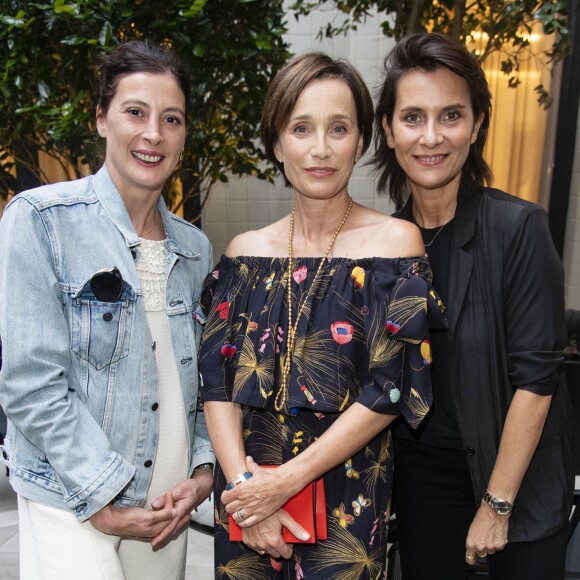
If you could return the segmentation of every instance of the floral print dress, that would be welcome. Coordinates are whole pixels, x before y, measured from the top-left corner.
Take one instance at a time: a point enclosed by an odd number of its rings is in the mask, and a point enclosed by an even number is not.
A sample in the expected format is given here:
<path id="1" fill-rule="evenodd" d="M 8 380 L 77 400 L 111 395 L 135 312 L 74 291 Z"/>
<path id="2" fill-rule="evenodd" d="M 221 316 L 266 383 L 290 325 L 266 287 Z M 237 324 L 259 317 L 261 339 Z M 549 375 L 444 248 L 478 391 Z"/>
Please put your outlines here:
<path id="1" fill-rule="evenodd" d="M 286 407 L 279 413 L 274 408 L 284 362 L 288 320 L 287 301 L 288 259 L 260 257 L 223 257 L 215 270 L 208 276 L 201 301 L 207 315 L 199 359 L 204 401 L 230 401 L 243 405 L 245 450 L 258 464 L 279 465 L 293 458 L 325 432 L 347 407 L 356 402 L 376 412 L 403 416 L 413 426 L 417 426 L 428 412 L 431 402 L 429 326 L 445 326 L 444 308 L 430 284 L 432 275 L 425 257 L 405 258 L 328 259 L 311 289 L 321 258 L 295 258 L 291 281 L 294 319 L 305 297 L 307 302 L 298 321 Z M 215 494 L 216 525 L 215 530 L 216 578 L 263 580 L 273 578 L 334 578 L 343 580 L 384 577 L 392 481 L 392 453 L 390 431 L 384 431 L 369 442 L 362 450 L 324 475 L 329 539 L 312 544 L 295 544 L 291 560 L 277 560 L 248 549 L 242 542 L 230 542 L 227 513 L 219 500 L 226 481 L 218 465 Z"/>

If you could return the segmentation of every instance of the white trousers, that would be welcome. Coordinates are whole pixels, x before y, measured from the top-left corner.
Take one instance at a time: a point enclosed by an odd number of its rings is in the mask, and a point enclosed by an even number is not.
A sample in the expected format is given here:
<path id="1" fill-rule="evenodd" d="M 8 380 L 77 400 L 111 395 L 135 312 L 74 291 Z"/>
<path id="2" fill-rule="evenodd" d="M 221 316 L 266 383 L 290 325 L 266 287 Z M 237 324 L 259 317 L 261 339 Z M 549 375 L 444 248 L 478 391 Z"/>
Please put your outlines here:
<path id="1" fill-rule="evenodd" d="M 98 531 L 88 521 L 80 523 L 72 513 L 45 506 L 18 496 L 20 557 L 20 580 L 180 580 L 184 579 L 187 532 L 187 527 L 179 536 L 157 551 L 153 550 L 148 542 L 134 539 L 108 535 Z"/>

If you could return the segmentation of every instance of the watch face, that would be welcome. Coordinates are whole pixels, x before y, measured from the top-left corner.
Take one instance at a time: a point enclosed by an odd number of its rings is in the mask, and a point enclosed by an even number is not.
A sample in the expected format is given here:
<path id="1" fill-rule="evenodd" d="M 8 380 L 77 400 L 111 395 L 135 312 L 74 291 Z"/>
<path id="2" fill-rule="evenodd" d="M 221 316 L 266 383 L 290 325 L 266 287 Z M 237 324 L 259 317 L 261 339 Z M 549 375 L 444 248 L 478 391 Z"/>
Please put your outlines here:
<path id="1" fill-rule="evenodd" d="M 511 506 L 508 502 L 502 501 L 497 501 L 493 503 L 495 503 L 495 507 L 493 508 L 498 514 L 503 515 L 507 515 L 509 514 L 511 510 Z"/>
<path id="2" fill-rule="evenodd" d="M 491 496 L 487 491 L 484 495 L 483 499 L 494 512 L 500 515 L 510 515 L 513 506 L 507 501 Z"/>

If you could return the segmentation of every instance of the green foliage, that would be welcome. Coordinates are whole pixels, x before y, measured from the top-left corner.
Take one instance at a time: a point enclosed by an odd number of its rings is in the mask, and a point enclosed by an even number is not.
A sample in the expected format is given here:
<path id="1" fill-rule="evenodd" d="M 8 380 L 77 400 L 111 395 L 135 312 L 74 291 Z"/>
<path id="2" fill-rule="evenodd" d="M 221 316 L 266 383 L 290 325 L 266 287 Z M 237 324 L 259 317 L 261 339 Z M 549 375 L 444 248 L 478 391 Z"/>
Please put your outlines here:
<path id="1" fill-rule="evenodd" d="M 120 41 L 144 37 L 169 45 L 190 65 L 193 79 L 190 122 L 187 142 L 180 170 L 189 185 L 186 195 L 194 195 L 202 186 L 206 193 L 215 181 L 227 181 L 227 174 L 256 176 L 263 179 L 272 179 L 272 170 L 263 167 L 263 153 L 257 145 L 257 133 L 262 103 L 269 80 L 290 54 L 282 38 L 285 28 L 282 0 L 166 0 L 159 2 L 144 0 L 50 0 L 33 2 L 21 0 L 0 0 L 0 46 L 4 47 L 0 61 L 0 197 L 5 197 L 18 186 L 9 171 L 14 162 L 32 172 L 43 183 L 47 181 L 38 162 L 38 152 L 42 151 L 60 162 L 65 161 L 72 165 L 73 177 L 81 174 L 82 167 L 88 165 L 94 171 L 101 163 L 94 123 L 97 86 L 93 70 L 100 54 L 113 49 Z"/>
<path id="2" fill-rule="evenodd" d="M 466 43 L 481 35 L 484 39 L 482 49 L 475 54 L 482 63 L 493 52 L 500 52 L 502 56 L 501 70 L 508 76 L 508 85 L 515 88 L 520 84 L 518 73 L 521 59 L 530 57 L 529 37 L 536 24 L 540 24 L 544 33 L 555 35 L 551 48 L 546 52 L 533 55 L 540 58 L 549 65 L 564 57 L 569 51 L 568 8 L 565 0 L 357 0 L 333 0 L 334 5 L 346 17 L 339 23 L 330 22 L 319 31 L 319 38 L 347 34 L 349 30 L 353 30 L 372 13 L 385 14 L 385 19 L 382 23 L 383 34 L 398 40 L 408 34 L 421 31 L 441 32 Z M 328 2 L 324 1 L 295 0 L 292 8 L 297 19 Z M 539 85 L 536 89 L 539 103 L 546 108 L 550 105 L 551 99 L 543 86 Z"/>

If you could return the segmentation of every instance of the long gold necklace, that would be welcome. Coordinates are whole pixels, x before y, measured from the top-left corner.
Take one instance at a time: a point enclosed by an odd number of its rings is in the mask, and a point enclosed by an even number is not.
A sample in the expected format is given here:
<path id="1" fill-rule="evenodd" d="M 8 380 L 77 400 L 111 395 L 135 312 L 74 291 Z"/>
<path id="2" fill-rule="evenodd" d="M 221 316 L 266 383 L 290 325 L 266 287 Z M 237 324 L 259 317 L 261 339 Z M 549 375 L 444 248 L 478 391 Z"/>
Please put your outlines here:
<path id="1" fill-rule="evenodd" d="M 327 261 L 336 239 L 347 219 L 353 205 L 353 200 L 349 196 L 349 205 L 338 227 L 334 233 L 331 239 L 325 254 L 320 262 L 310 287 L 304 298 L 298 306 L 297 318 L 293 324 L 292 319 L 292 288 L 291 284 L 293 271 L 293 248 L 294 220 L 295 208 L 292 209 L 290 216 L 289 241 L 289 256 L 287 276 L 288 327 L 287 334 L 287 346 L 285 354 L 280 387 L 275 400 L 274 405 L 275 409 L 279 412 L 283 410 L 286 404 L 288 395 L 288 385 L 295 345 L 298 324 L 308 300 L 316 286 L 318 278 L 323 266 Z"/>

